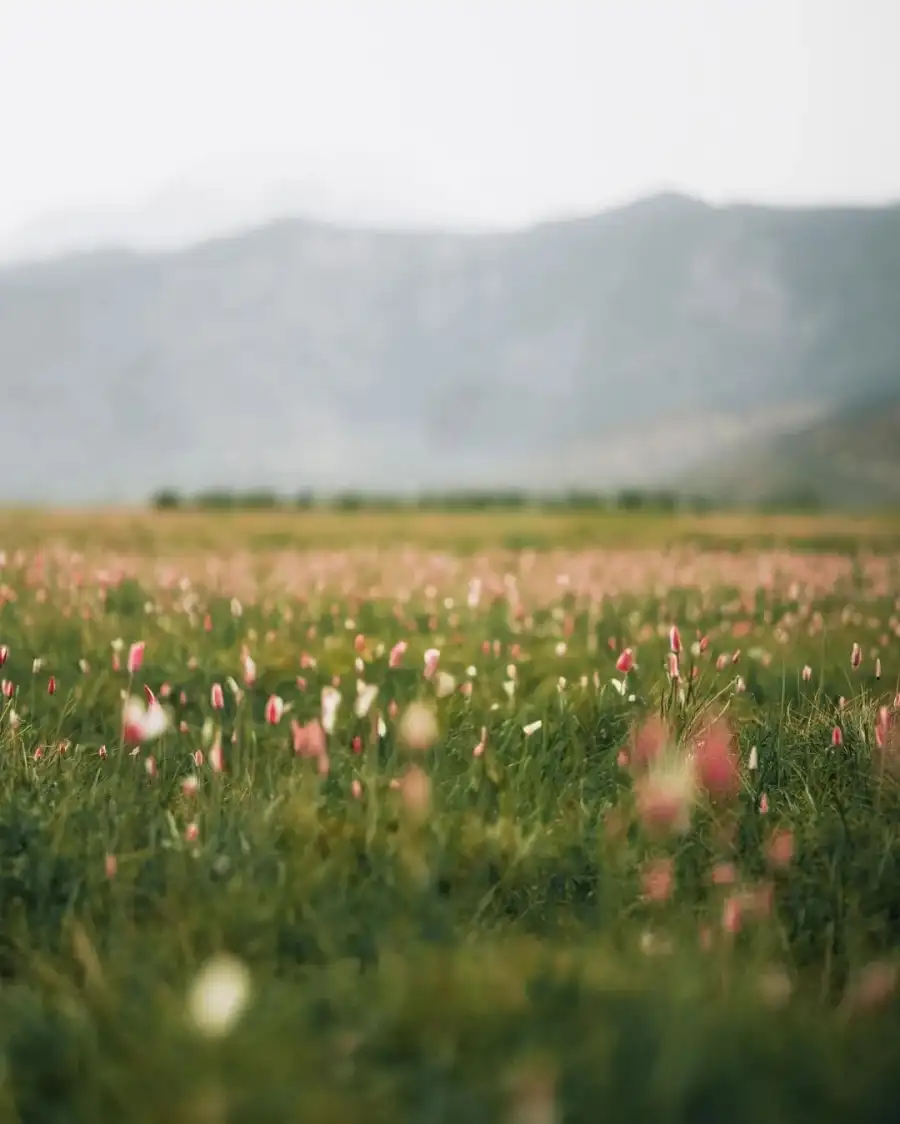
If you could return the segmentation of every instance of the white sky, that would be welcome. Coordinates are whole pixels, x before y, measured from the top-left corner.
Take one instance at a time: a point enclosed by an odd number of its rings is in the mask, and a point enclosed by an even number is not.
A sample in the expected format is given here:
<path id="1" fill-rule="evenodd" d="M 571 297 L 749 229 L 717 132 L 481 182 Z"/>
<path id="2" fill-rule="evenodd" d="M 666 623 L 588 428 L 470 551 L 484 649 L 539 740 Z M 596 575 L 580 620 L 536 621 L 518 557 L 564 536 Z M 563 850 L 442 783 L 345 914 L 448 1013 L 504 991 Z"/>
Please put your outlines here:
<path id="1" fill-rule="evenodd" d="M 685 190 L 711 200 L 874 201 L 900 197 L 900 63 L 900 0 L 368 0 L 0 0 L 0 239 L 47 214 L 148 206 L 157 192 L 191 221 L 212 204 L 241 212 L 249 197 L 310 173 L 320 194 L 339 193 L 344 206 L 472 224 L 513 224 L 611 205 L 660 188 Z"/>

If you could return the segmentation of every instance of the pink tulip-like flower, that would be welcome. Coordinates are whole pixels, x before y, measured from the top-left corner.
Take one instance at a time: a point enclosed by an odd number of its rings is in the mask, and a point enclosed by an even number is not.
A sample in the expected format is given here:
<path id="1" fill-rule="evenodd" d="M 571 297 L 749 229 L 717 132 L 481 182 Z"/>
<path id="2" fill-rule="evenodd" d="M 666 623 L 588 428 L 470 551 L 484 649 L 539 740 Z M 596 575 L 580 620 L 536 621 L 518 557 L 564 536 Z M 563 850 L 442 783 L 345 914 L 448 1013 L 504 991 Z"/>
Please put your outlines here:
<path id="1" fill-rule="evenodd" d="M 715 666 L 717 671 L 719 672 L 723 671 L 730 661 L 730 657 L 726 652 L 717 657 Z"/>
<path id="2" fill-rule="evenodd" d="M 433 677 L 437 669 L 440 658 L 440 650 L 435 648 L 430 648 L 425 651 L 424 656 L 424 678 L 429 679 Z"/>
<path id="3" fill-rule="evenodd" d="M 793 833 L 788 829 L 779 829 L 773 833 L 767 848 L 767 856 L 771 865 L 777 867 L 787 866 L 793 859 L 795 847 Z"/>
<path id="4" fill-rule="evenodd" d="M 209 765 L 212 771 L 216 773 L 221 773 L 224 768 L 224 760 L 220 734 L 217 735 L 209 751 L 208 757 Z"/>
<path id="5" fill-rule="evenodd" d="M 837 747 L 843 745 L 843 735 L 840 726 L 835 725 L 832 730 L 831 740 L 832 746 Z"/>
<path id="6" fill-rule="evenodd" d="M 728 799 L 734 797 L 739 789 L 740 781 L 738 755 L 731 730 L 724 721 L 718 721 L 696 741 L 694 747 L 694 759 L 699 784 L 713 799 Z"/>
<path id="7" fill-rule="evenodd" d="M 355 636 L 354 643 L 354 649 L 357 654 L 360 655 L 364 652 L 366 645 L 366 640 L 365 635 L 360 633 Z"/>
<path id="8" fill-rule="evenodd" d="M 165 732 L 169 724 L 168 716 L 159 703 L 155 701 L 148 705 L 137 696 L 127 699 L 123 708 L 123 718 L 122 722 L 123 740 L 127 745 L 136 746 L 155 739 Z"/>
<path id="9" fill-rule="evenodd" d="M 711 879 L 714 885 L 731 885 L 736 881 L 737 875 L 736 870 L 732 862 L 719 862 L 713 868 L 711 874 Z"/>
<path id="10" fill-rule="evenodd" d="M 185 841 L 190 843 L 195 842 L 199 839 L 199 825 L 195 822 L 191 822 L 186 825 L 184 833 L 184 837 Z"/>
<path id="11" fill-rule="evenodd" d="M 5 645 L 0 645 L 0 667 L 4 666 L 8 659 L 9 655 L 9 650 L 8 646 L 4 644 Z"/>
<path id="12" fill-rule="evenodd" d="M 858 643 L 854 642 L 852 646 L 851 655 L 851 668 L 856 669 L 860 666 L 862 658 L 862 651 L 860 646 Z"/>
<path id="13" fill-rule="evenodd" d="M 389 667 L 393 669 L 399 667 L 408 646 L 406 641 L 400 640 L 391 648 L 389 655 Z"/>
<path id="14" fill-rule="evenodd" d="M 626 674 L 634 668 L 634 660 L 632 648 L 625 648 L 618 657 L 615 665 L 618 672 Z"/>
<path id="15" fill-rule="evenodd" d="M 49 695 L 53 695 L 56 693 L 57 687 L 55 676 L 51 675 L 48 680 L 47 688 L 47 692 Z"/>
<path id="16" fill-rule="evenodd" d="M 673 625 L 669 630 L 669 641 L 671 653 L 677 656 L 682 652 L 682 644 L 680 632 L 677 626 Z"/>
<path id="17" fill-rule="evenodd" d="M 284 712 L 284 701 L 280 696 L 272 694 L 268 699 L 265 708 L 265 719 L 268 724 L 273 725 L 277 725 L 280 721 Z"/>
<path id="18" fill-rule="evenodd" d="M 809 665 L 805 665 L 802 670 L 801 675 L 803 680 L 807 682 L 811 680 L 812 676 L 812 669 Z"/>
<path id="19" fill-rule="evenodd" d="M 672 730 L 659 716 L 652 716 L 636 729 L 632 734 L 628 758 L 635 769 L 644 769 L 661 757 L 673 740 Z"/>
<path id="20" fill-rule="evenodd" d="M 667 674 L 672 681 L 680 681 L 679 663 L 678 656 L 675 652 L 670 652 L 667 657 Z"/>
<path id="21" fill-rule="evenodd" d="M 292 742 L 294 751 L 298 756 L 314 758 L 327 756 L 327 744 L 325 730 L 316 718 L 305 725 L 301 725 L 297 720 L 292 720 Z"/>
<path id="22" fill-rule="evenodd" d="M 726 899 L 723 906 L 722 921 L 723 928 L 728 934 L 735 935 L 740 931 L 743 925 L 743 903 L 742 896 L 738 893 L 733 893 Z"/>
<path id="23" fill-rule="evenodd" d="M 142 666 L 144 658 L 145 642 L 138 641 L 131 644 L 128 655 L 126 665 L 126 669 L 130 675 L 136 674 Z"/>
<path id="24" fill-rule="evenodd" d="M 211 686 L 210 697 L 211 707 L 215 710 L 222 710 L 224 707 L 224 694 L 223 689 L 220 683 L 216 682 Z"/>
<path id="25" fill-rule="evenodd" d="M 685 833 L 689 830 L 692 810 L 696 796 L 696 780 L 692 764 L 686 756 L 669 754 L 655 762 L 635 783 L 636 809 L 639 818 L 650 834 Z"/>
<path id="26" fill-rule="evenodd" d="M 661 902 L 670 898 L 674 887 L 674 864 L 672 858 L 665 858 L 654 861 L 646 868 L 642 875 L 643 895 L 649 902 Z"/>

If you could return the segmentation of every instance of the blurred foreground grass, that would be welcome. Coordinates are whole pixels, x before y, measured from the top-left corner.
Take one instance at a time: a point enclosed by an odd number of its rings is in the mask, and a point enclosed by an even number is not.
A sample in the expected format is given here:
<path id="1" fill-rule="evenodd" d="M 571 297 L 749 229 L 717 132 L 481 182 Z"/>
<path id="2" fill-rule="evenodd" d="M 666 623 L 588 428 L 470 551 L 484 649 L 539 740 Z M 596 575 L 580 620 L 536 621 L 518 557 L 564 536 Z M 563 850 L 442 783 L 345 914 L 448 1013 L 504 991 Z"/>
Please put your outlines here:
<path id="1" fill-rule="evenodd" d="M 842 569 L 823 557 L 785 555 L 762 582 L 751 546 L 724 583 L 688 581 L 704 560 L 627 596 L 606 590 L 559 528 L 557 581 L 520 556 L 482 567 L 477 583 L 441 564 L 407 573 L 391 554 L 382 573 L 354 572 L 342 553 L 289 596 L 262 577 L 235 597 L 223 577 L 153 580 L 103 572 L 109 550 L 187 557 L 199 551 L 260 548 L 277 523 L 290 535 L 310 517 L 178 515 L 112 520 L 4 515 L 0 592 L 0 1122 L 360 1122 L 747 1121 L 895 1121 L 899 1096 L 897 942 L 900 925 L 900 739 L 898 731 L 900 608 L 894 555 Z M 663 713 L 684 752 L 719 718 L 733 731 L 740 786 L 722 799 L 667 783 L 690 817 L 684 829 L 657 831 L 642 811 L 633 730 Z M 316 544 L 396 544 L 396 517 L 343 516 L 315 524 Z M 122 698 L 148 687 L 167 710 L 170 728 L 142 746 L 123 745 Z M 469 517 L 439 517 L 430 534 L 416 516 L 416 543 L 451 548 L 477 536 Z M 330 688 L 341 693 L 324 754 L 296 731 L 323 717 Z M 412 702 L 425 703 L 437 729 L 418 743 L 402 724 Z M 673 541 L 673 523 L 629 523 L 645 547 Z M 792 535 L 856 536 L 861 524 L 792 524 Z M 95 557 L 35 555 L 32 545 L 52 539 Z M 684 641 L 676 681 L 665 673 L 673 624 Z M 482 543 L 511 532 L 494 514 L 476 523 Z M 727 535 L 776 534 L 769 524 L 715 524 Z M 602 516 L 564 524 L 598 528 L 619 548 Z M 132 642 L 146 644 L 133 675 L 126 664 Z M 628 648 L 636 665 L 624 676 L 615 661 Z"/>

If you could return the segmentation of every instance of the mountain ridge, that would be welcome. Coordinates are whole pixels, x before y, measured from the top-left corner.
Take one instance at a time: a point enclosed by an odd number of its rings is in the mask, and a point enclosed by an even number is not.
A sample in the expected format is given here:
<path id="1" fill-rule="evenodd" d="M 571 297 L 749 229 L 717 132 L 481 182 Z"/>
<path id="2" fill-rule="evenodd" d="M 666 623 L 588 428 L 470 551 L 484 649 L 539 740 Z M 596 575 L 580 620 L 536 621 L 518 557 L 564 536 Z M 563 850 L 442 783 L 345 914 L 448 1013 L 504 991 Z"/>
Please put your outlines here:
<path id="1" fill-rule="evenodd" d="M 599 214 L 488 233 L 368 230 L 290 218 L 163 252 L 108 250 L 0 269 L 0 440 L 17 469 L 0 494 L 7 501 L 64 503 L 138 501 L 165 484 L 190 492 L 219 487 L 271 487 L 289 492 L 362 488 L 385 491 L 475 487 L 606 490 L 631 485 L 661 486 L 730 453 L 750 426 L 760 441 L 822 421 L 847 403 L 900 386 L 900 206 L 810 209 L 715 205 L 667 191 Z"/>

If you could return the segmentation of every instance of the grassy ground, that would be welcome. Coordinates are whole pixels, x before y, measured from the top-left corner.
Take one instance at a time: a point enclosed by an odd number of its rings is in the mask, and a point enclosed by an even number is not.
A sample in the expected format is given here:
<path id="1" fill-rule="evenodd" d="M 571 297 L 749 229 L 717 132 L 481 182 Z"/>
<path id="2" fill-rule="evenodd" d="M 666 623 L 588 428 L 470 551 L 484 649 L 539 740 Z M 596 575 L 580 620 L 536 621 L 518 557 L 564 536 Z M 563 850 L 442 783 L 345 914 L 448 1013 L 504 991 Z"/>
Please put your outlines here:
<path id="1" fill-rule="evenodd" d="M 900 605 L 893 525 L 886 521 L 686 521 L 546 517 L 246 516 L 5 516 L 0 520 L 0 678 L 0 1121 L 332 1122 L 773 1121 L 893 1121 L 898 1099 L 897 937 L 900 930 Z M 161 735 L 124 702 L 147 687 L 168 721 Z M 670 626 L 681 628 L 677 680 L 669 674 Z M 515 535 L 553 544 L 552 553 L 513 549 Z M 332 687 L 340 692 L 333 731 L 321 732 Z M 145 643 L 139 668 L 128 671 L 130 644 Z M 624 674 L 615 661 L 628 648 L 636 666 Z"/>
<path id="2" fill-rule="evenodd" d="M 900 512 L 876 515 L 786 515 L 734 514 L 680 515 L 516 510 L 456 513 L 296 511 L 210 513 L 186 511 L 160 512 L 136 510 L 80 512 L 0 509 L 0 541 L 32 546 L 61 541 L 78 551 L 102 549 L 127 552 L 233 551 L 239 548 L 254 551 L 371 547 L 388 548 L 406 544 L 469 553 L 480 549 L 657 548 L 691 544 L 715 549 L 780 548 L 787 546 L 808 550 L 900 550 Z"/>

